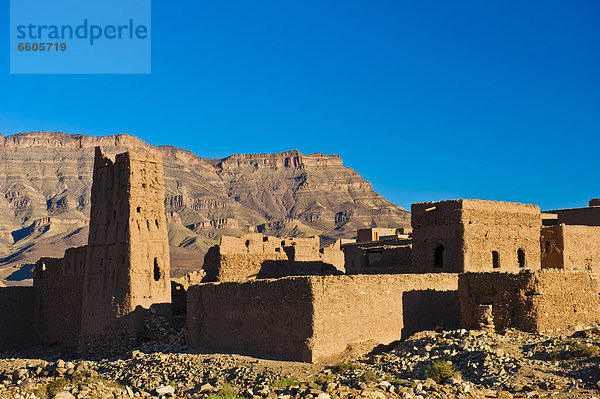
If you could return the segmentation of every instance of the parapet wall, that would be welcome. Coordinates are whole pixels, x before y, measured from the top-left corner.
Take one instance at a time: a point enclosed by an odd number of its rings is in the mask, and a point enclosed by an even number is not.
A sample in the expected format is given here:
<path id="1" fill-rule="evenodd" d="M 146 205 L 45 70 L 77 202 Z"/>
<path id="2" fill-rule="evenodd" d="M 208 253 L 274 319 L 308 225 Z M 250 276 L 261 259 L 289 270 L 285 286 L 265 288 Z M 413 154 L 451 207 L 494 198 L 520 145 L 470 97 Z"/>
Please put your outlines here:
<path id="1" fill-rule="evenodd" d="M 592 325 L 600 322 L 600 307 L 597 291 L 597 281 L 595 275 L 586 271 L 549 269 L 538 271 L 524 271 L 520 273 L 462 273 L 459 278 L 459 294 L 463 327 L 469 329 L 479 328 L 479 306 L 491 306 L 495 329 L 500 331 L 510 327 L 529 332 L 546 332 L 565 329 L 579 324 Z"/>
<path id="2" fill-rule="evenodd" d="M 35 307 L 34 304 L 34 289 L 31 287 L 0 287 L 0 352 L 23 349 L 36 345 Z"/>
<path id="3" fill-rule="evenodd" d="M 399 275 L 315 276 L 291 277 L 271 280 L 258 280 L 241 283 L 228 282 L 203 284 L 190 287 L 188 291 L 188 342 L 191 347 L 203 347 L 222 351 L 283 356 L 292 360 L 312 362 L 329 361 L 344 352 L 349 344 L 372 343 L 388 344 L 417 331 L 439 327 L 458 328 L 460 321 L 457 292 L 458 280 L 457 274 L 440 274 Z"/>

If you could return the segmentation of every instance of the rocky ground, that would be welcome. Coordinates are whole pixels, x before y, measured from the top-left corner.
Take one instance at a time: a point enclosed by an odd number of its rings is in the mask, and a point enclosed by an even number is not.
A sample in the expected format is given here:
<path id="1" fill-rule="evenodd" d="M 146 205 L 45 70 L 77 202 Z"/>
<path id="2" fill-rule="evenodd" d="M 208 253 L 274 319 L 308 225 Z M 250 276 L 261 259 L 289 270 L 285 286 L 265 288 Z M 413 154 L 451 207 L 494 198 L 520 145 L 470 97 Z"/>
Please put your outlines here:
<path id="1" fill-rule="evenodd" d="M 226 398 L 309 398 L 320 399 L 353 397 L 372 398 L 501 398 L 522 397 L 585 398 L 600 397 L 600 371 L 599 364 L 600 328 L 591 328 L 552 337 L 509 330 L 501 334 L 479 331 L 420 332 L 407 340 L 365 356 L 331 365 L 317 365 L 264 359 L 228 354 L 189 353 L 185 345 L 184 328 L 173 329 L 161 320 L 147 320 L 147 340 L 121 359 L 83 360 L 53 349 L 38 348 L 34 351 L 4 354 L 0 359 L 0 398 L 116 398 L 139 397 Z"/>

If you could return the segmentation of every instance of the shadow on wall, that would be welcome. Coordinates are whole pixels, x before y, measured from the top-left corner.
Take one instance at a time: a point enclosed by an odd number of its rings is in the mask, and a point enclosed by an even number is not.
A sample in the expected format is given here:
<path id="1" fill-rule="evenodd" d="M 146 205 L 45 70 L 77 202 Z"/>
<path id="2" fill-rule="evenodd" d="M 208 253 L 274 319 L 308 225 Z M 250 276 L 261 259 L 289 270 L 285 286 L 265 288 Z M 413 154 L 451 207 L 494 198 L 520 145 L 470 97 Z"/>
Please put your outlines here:
<path id="1" fill-rule="evenodd" d="M 344 274 L 332 265 L 321 261 L 295 261 L 281 260 L 277 261 L 273 260 L 267 260 L 262 262 L 260 270 L 255 277 L 259 279 L 279 278 L 291 276 L 312 275 L 340 275 Z"/>
<path id="2" fill-rule="evenodd" d="M 35 345 L 36 337 L 34 309 L 34 294 L 33 287 L 2 287 L 0 290 L 0 352 L 16 349 L 23 349 Z"/>
<path id="3" fill-rule="evenodd" d="M 420 331 L 433 330 L 441 328 L 445 330 L 454 330 L 460 328 L 461 314 L 458 293 L 453 291 L 416 290 L 404 292 L 402 297 L 403 309 L 403 327 L 401 335 L 403 340 Z"/>
<path id="4" fill-rule="evenodd" d="M 187 291 L 183 284 L 178 283 L 174 281 L 171 281 L 172 308 L 172 315 L 185 315 L 187 310 Z"/>

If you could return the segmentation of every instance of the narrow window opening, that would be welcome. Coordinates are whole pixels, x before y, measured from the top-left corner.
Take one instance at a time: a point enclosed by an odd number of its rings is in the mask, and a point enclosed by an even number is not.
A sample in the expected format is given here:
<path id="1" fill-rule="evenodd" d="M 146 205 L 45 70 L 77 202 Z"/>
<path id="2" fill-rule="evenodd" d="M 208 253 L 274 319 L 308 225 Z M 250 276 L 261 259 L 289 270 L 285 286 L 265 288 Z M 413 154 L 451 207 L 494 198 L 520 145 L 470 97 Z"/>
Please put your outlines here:
<path id="1" fill-rule="evenodd" d="M 245 245 L 248 249 L 250 245 L 250 240 L 246 240 Z"/>
<path id="2" fill-rule="evenodd" d="M 439 245 L 441 246 L 436 247 L 434 251 L 434 266 L 437 268 L 443 268 L 444 265 L 443 256 L 445 248 L 444 247 L 444 246 Z"/>
<path id="3" fill-rule="evenodd" d="M 136 209 L 138 214 L 139 213 L 141 212 L 141 207 L 138 206 Z"/>
<path id="4" fill-rule="evenodd" d="M 524 268 L 526 264 L 525 263 L 525 251 L 522 249 L 518 249 L 517 254 L 518 261 L 518 265 L 520 268 Z"/>
<path id="5" fill-rule="evenodd" d="M 155 219 L 155 224 L 158 229 L 159 227 L 159 223 L 157 219 Z"/>
<path id="6" fill-rule="evenodd" d="M 493 268 L 500 268 L 500 264 L 499 255 L 498 251 L 492 251 L 492 264 Z"/>
<path id="7" fill-rule="evenodd" d="M 155 256 L 154 260 L 154 264 L 153 273 L 154 281 L 159 281 L 161 276 L 160 267 L 159 269 L 158 260 Z"/>

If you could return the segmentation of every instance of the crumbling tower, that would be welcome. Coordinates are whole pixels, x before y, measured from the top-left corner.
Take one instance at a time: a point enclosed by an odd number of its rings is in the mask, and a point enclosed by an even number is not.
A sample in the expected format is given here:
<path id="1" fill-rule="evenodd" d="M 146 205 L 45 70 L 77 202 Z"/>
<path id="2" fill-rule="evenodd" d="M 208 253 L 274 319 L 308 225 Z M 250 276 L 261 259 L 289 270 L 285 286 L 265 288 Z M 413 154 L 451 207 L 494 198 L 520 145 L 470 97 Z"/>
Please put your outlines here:
<path id="1" fill-rule="evenodd" d="M 169 280 L 170 266 L 168 238 L 164 205 L 164 184 L 162 159 L 160 155 L 149 153 L 142 155 L 129 152 L 118 154 L 114 162 L 105 155 L 100 147 L 96 147 L 91 202 L 90 227 L 83 289 L 82 346 L 93 344 L 104 348 L 119 345 L 126 347 L 127 342 L 116 338 L 121 337 L 128 341 L 132 334 L 143 330 L 143 319 L 152 313 L 169 317 L 171 297 Z"/>

